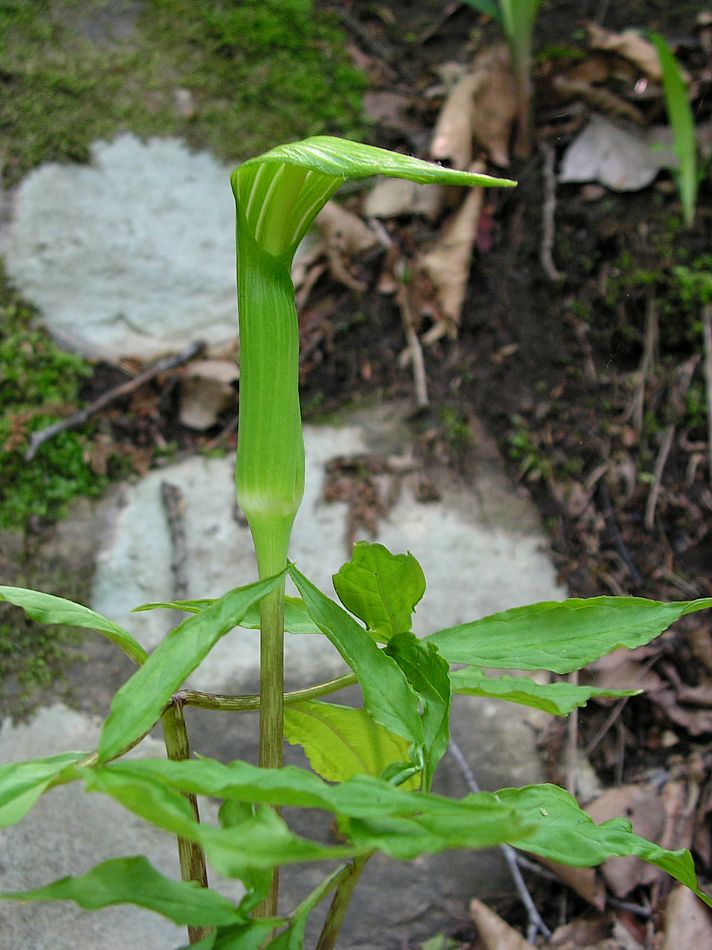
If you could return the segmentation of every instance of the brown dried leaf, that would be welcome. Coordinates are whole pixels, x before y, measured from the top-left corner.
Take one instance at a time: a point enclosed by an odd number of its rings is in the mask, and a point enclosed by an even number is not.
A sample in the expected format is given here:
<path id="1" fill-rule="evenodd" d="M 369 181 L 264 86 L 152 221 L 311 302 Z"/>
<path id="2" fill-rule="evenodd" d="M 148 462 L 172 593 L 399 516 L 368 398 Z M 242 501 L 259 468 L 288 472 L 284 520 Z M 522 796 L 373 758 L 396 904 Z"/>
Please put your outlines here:
<path id="1" fill-rule="evenodd" d="M 213 426 L 217 421 L 220 414 L 234 399 L 234 393 L 231 384 L 239 378 L 239 370 L 235 362 L 226 360 L 207 359 L 193 361 L 186 366 L 182 373 L 179 420 L 182 424 L 197 431 L 203 431 Z"/>
<path id="2" fill-rule="evenodd" d="M 366 289 L 366 284 L 354 276 L 349 269 L 349 265 L 353 258 L 378 244 L 378 239 L 372 230 L 356 215 L 334 202 L 329 201 L 322 209 L 315 222 L 324 239 L 332 276 L 338 281 L 356 292 L 361 292 Z"/>
<path id="3" fill-rule="evenodd" d="M 531 950 L 530 946 L 521 934 L 510 926 L 498 915 L 483 903 L 476 899 L 472 899 L 470 903 L 470 915 L 477 929 L 481 940 L 486 950 Z"/>
<path id="4" fill-rule="evenodd" d="M 445 198 L 445 189 L 438 185 L 422 185 L 398 179 L 383 178 L 378 180 L 365 199 L 364 210 L 365 216 L 386 219 L 406 215 L 421 215 L 432 221 L 441 215 Z"/>
<path id="5" fill-rule="evenodd" d="M 468 193 L 459 209 L 446 224 L 439 240 L 420 256 L 417 263 L 419 268 L 432 282 L 440 311 L 447 330 L 453 337 L 459 325 L 466 292 L 473 249 L 475 244 L 482 202 L 482 188 L 473 188 Z M 474 163 L 472 171 L 481 171 L 482 163 Z"/>
<path id="6" fill-rule="evenodd" d="M 591 948 L 597 950 L 617 945 L 609 936 L 611 929 L 611 921 L 609 917 L 600 916 L 590 917 L 584 917 L 577 918 L 569 923 L 557 928 L 552 935 L 546 946 L 548 950 L 580 950 L 580 948 Z"/>
<path id="7" fill-rule="evenodd" d="M 561 882 L 570 888 L 600 912 L 604 911 L 606 899 L 605 887 L 595 868 L 575 867 L 560 864 L 539 858 L 539 862 L 554 872 Z"/>
<path id="8" fill-rule="evenodd" d="M 668 897 L 665 907 L 665 922 L 664 939 L 660 950 L 700 950 L 707 947 L 712 947 L 712 916 L 709 909 L 688 889 L 680 885 L 675 888 Z"/>
<path id="9" fill-rule="evenodd" d="M 665 826 L 666 814 L 661 796 L 652 785 L 626 785 L 607 790 L 596 800 L 586 805 L 586 810 L 597 824 L 615 817 L 625 817 L 631 821 L 635 833 L 655 842 L 660 841 Z M 617 897 L 623 898 L 639 884 L 649 884 L 656 880 L 660 873 L 658 869 L 637 858 L 612 858 L 604 862 L 601 869 L 610 888 Z"/>
<path id="10" fill-rule="evenodd" d="M 689 708 L 680 704 L 676 691 L 672 689 L 662 689 L 649 696 L 656 704 L 664 709 L 667 716 L 674 723 L 682 727 L 694 737 L 712 732 L 712 709 Z"/>
<path id="11" fill-rule="evenodd" d="M 472 145 L 474 97 L 486 77 L 481 73 L 470 72 L 465 74 L 455 85 L 443 105 L 436 121 L 430 152 L 432 159 L 447 162 L 453 167 L 462 170 L 469 166 L 473 158 Z"/>
<path id="12" fill-rule="evenodd" d="M 658 82 L 662 79 L 662 71 L 656 49 L 653 44 L 637 31 L 630 28 L 620 33 L 608 30 L 592 22 L 587 24 L 590 43 L 593 48 L 616 53 L 634 64 L 646 75 L 651 79 Z"/>
<path id="13" fill-rule="evenodd" d="M 597 687 L 609 689 L 625 688 L 642 689 L 653 698 L 653 694 L 663 689 L 664 681 L 653 669 L 645 669 L 643 661 L 654 653 L 648 648 L 640 648 L 634 651 L 623 649 L 614 651 L 591 664 L 589 668 L 594 674 L 593 681 Z"/>
<path id="14" fill-rule="evenodd" d="M 516 87 L 512 71 L 510 55 L 507 46 L 503 44 L 499 44 L 477 57 L 474 64 L 476 70 L 483 73 L 486 78 L 476 90 L 472 115 L 472 131 L 475 139 L 485 150 L 494 164 L 504 167 L 509 166 L 509 156 L 508 149 L 512 126 L 517 116 L 517 98 Z"/>

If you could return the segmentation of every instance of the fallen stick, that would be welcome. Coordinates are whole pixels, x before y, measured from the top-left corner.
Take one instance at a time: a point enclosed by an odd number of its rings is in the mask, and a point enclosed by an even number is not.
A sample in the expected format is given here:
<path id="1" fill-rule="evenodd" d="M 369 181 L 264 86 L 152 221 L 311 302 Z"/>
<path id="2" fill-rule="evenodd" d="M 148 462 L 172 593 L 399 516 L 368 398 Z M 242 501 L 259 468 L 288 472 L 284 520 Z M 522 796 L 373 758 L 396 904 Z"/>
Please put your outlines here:
<path id="1" fill-rule="evenodd" d="M 541 933 L 547 939 L 551 937 L 552 933 L 542 918 L 536 906 L 524 880 L 519 866 L 517 854 L 514 848 L 507 844 L 503 844 L 499 846 L 504 857 L 520 898 L 527 912 L 529 923 L 527 937 L 529 943 L 534 944 L 537 932 Z M 459 745 L 451 737 L 448 749 L 458 766 L 470 791 L 476 794 L 481 791 L 473 773 Z"/>
<path id="2" fill-rule="evenodd" d="M 654 526 L 655 514 L 661 488 L 662 478 L 673 441 L 676 426 L 670 423 L 665 430 L 654 468 L 653 480 L 647 500 L 644 521 L 646 529 L 652 530 Z"/>
<path id="3" fill-rule="evenodd" d="M 113 402 L 133 392 L 158 375 L 190 361 L 204 350 L 206 345 L 204 341 L 197 341 L 190 344 L 182 353 L 160 360 L 136 376 L 106 392 L 83 409 L 36 432 L 31 435 L 29 445 L 24 457 L 26 461 L 31 461 L 40 446 L 61 432 L 81 426 L 91 417 Z"/>
<path id="4" fill-rule="evenodd" d="M 544 142 L 540 145 L 543 158 L 543 175 L 544 197 L 542 208 L 542 237 L 540 249 L 540 261 L 543 269 L 550 282 L 560 282 L 565 276 L 556 268 L 553 258 L 553 252 L 555 228 L 556 194 L 555 159 L 555 149 L 548 143 Z"/>
<path id="5" fill-rule="evenodd" d="M 702 317 L 704 350 L 704 362 L 706 381 L 708 436 L 708 480 L 712 486 L 712 305 L 708 304 L 703 307 Z"/>

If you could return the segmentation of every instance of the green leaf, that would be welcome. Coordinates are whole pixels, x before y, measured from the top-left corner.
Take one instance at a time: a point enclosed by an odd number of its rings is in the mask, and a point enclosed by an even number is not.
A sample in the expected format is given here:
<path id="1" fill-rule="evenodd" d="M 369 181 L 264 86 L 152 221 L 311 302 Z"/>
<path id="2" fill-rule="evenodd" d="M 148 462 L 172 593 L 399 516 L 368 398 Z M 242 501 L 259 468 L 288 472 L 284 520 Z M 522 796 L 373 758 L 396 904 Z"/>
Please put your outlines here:
<path id="1" fill-rule="evenodd" d="M 394 635 L 410 631 L 412 614 L 417 603 L 422 599 L 426 585 L 424 574 L 418 562 L 411 553 L 394 555 L 382 545 L 361 541 L 354 545 L 351 558 L 333 577 L 334 588 L 344 606 L 363 621 L 381 639 L 387 642 Z"/>
<path id="2" fill-rule="evenodd" d="M 16 823 L 30 810 L 45 791 L 65 768 L 75 764 L 87 755 L 82 752 L 69 752 L 32 760 L 0 766 L 0 827 L 6 827 Z"/>
<path id="3" fill-rule="evenodd" d="M 417 183 L 489 187 L 495 186 L 510 187 L 517 185 L 514 181 L 449 169 L 425 161 L 371 146 L 327 136 L 317 136 L 301 141 L 278 146 L 259 156 L 243 163 L 231 176 L 232 188 L 246 230 L 252 235 L 256 245 L 275 257 L 291 256 L 321 207 L 344 182 L 380 175 L 413 181 Z"/>
<path id="4" fill-rule="evenodd" d="M 114 696 L 110 713 L 101 732 L 98 752 L 101 759 L 111 759 L 144 734 L 154 725 L 173 694 L 199 665 L 218 640 L 239 624 L 248 609 L 257 603 L 279 583 L 281 574 L 263 581 L 238 588 L 226 594 L 200 613 L 185 620 L 168 634 L 148 658 L 144 665 L 128 680 Z"/>
<path id="5" fill-rule="evenodd" d="M 527 834 L 526 840 L 520 843 L 512 839 L 510 843 L 553 861 L 573 866 L 586 867 L 594 866 L 611 857 L 635 856 L 660 868 L 692 890 L 711 907 L 712 899 L 701 891 L 698 884 L 691 855 L 687 850 L 669 851 L 633 833 L 630 822 L 622 818 L 616 818 L 597 825 L 569 793 L 555 785 L 534 785 L 521 788 L 507 788 L 496 793 L 497 799 L 516 810 L 528 827 L 534 824 L 535 832 Z"/>
<path id="6" fill-rule="evenodd" d="M 221 927 L 216 931 L 211 933 L 197 943 L 182 947 L 180 950 L 262 950 L 265 941 L 275 929 L 285 923 L 284 918 L 272 918 L 268 919 L 251 920 L 247 923 Z"/>
<path id="7" fill-rule="evenodd" d="M 491 677 L 486 675 L 479 669 L 470 667 L 451 673 L 450 679 L 454 693 L 481 696 L 504 700 L 540 709 L 553 715 L 566 715 L 576 708 L 585 706 L 589 699 L 597 697 L 616 698 L 640 694 L 641 690 L 614 690 L 583 686 L 577 686 L 562 682 L 540 684 L 528 678 L 505 676 Z"/>
<path id="8" fill-rule="evenodd" d="M 425 764 L 423 776 L 423 788 L 429 792 L 437 765 L 447 750 L 449 742 L 449 727 L 451 692 L 448 663 L 439 656 L 436 646 L 431 643 L 422 642 L 411 633 L 403 633 L 391 638 L 385 651 L 395 659 L 423 703 L 421 717 L 423 723 Z"/>
<path id="9" fill-rule="evenodd" d="M 373 719 L 390 731 L 420 745 L 423 741 L 423 730 L 419 714 L 417 697 L 396 662 L 379 648 L 365 630 L 342 608 L 323 594 L 292 565 L 289 572 L 303 599 L 309 614 L 356 675 L 363 691 L 365 706 Z"/>
<path id="10" fill-rule="evenodd" d="M 501 12 L 497 0 L 465 0 L 465 3 L 474 9 L 484 14 L 492 19 L 496 22 L 501 22 Z"/>
<path id="11" fill-rule="evenodd" d="M 140 644 L 123 628 L 92 610 L 81 605 L 56 596 L 37 591 L 14 587 L 0 586 L 0 601 L 5 601 L 22 609 L 28 617 L 42 624 L 62 624 L 95 630 L 103 635 L 117 646 L 131 659 L 139 665 L 145 661 L 148 654 Z"/>
<path id="12" fill-rule="evenodd" d="M 221 873 L 241 877 L 249 870 L 293 861 L 309 861 L 329 857 L 351 857 L 377 850 L 403 859 L 452 847 L 487 847 L 526 835 L 526 826 L 508 807 L 503 807 L 491 793 L 482 793 L 457 801 L 426 793 L 403 791 L 382 780 L 358 775 L 339 785 L 329 785 L 312 773 L 298 768 L 263 769 L 238 761 L 227 764 L 204 758 L 197 760 L 180 761 L 141 759 L 117 762 L 87 772 L 87 787 L 106 792 L 134 812 L 165 829 L 202 843 L 208 858 Z M 324 810 L 339 816 L 342 831 L 354 841 L 351 847 L 325 849 L 322 845 L 296 837 L 285 826 L 273 823 L 277 816 L 268 808 L 232 829 L 216 829 L 194 823 L 179 792 L 189 792 L 230 800 L 259 802 L 276 806 L 297 806 Z"/>
<path id="13" fill-rule="evenodd" d="M 479 620 L 438 631 L 425 639 L 434 643 L 443 657 L 450 663 L 463 663 L 477 667 L 536 670 L 543 669 L 562 674 L 576 670 L 620 647 L 634 648 L 648 643 L 682 616 L 712 606 L 712 597 L 686 602 L 666 603 L 631 597 L 614 597 L 602 596 L 588 599 L 573 598 L 562 602 L 546 602 L 511 609 Z"/>
<path id="14" fill-rule="evenodd" d="M 285 737 L 289 743 L 302 745 L 313 769 L 323 778 L 329 781 L 342 782 L 358 774 L 380 776 L 384 769 L 393 762 L 407 761 L 409 743 L 373 721 L 365 710 L 317 701 L 311 701 L 290 705 L 285 708 Z M 416 787 L 420 784 L 416 780 L 410 787 Z"/>
<path id="15" fill-rule="evenodd" d="M 242 917 L 231 901 L 212 890 L 200 887 L 197 883 L 171 880 L 158 872 L 144 856 L 110 859 L 83 875 L 75 877 L 65 877 L 50 884 L 29 891 L 0 893 L 1 898 L 22 901 L 43 901 L 72 900 L 84 909 L 91 911 L 119 904 L 131 903 L 156 912 L 180 925 L 209 926 L 238 922 Z"/>
<path id="16" fill-rule="evenodd" d="M 86 787 L 90 791 L 99 791 L 112 797 L 128 810 L 156 826 L 202 845 L 209 862 L 223 875 L 254 882 L 254 873 L 288 863 L 350 857 L 355 853 L 353 847 L 328 846 L 313 842 L 292 833 L 286 824 L 271 808 L 261 808 L 236 826 L 216 827 L 195 821 L 188 800 L 165 780 L 165 773 L 159 769 L 152 774 L 143 769 L 134 770 L 128 762 L 85 770 Z M 191 763 L 198 766 L 208 759 Z"/>
<path id="17" fill-rule="evenodd" d="M 290 926 L 267 945 L 270 950 L 303 950 L 306 926 L 310 912 L 338 885 L 346 869 L 342 868 L 337 870 L 327 877 L 300 903 L 291 916 Z"/>
<path id="18" fill-rule="evenodd" d="M 674 150 L 680 162 L 676 177 L 685 223 L 689 228 L 694 221 L 699 181 L 697 166 L 697 147 L 694 118 L 683 76 L 677 60 L 664 38 L 655 32 L 649 36 L 656 48 L 662 71 L 663 85 L 668 116 L 673 133 Z"/>
<path id="19" fill-rule="evenodd" d="M 285 632 L 296 634 L 321 634 L 319 628 L 311 619 L 301 598 L 285 596 L 284 611 L 284 620 Z M 197 614 L 214 603 L 215 599 L 197 599 L 176 601 L 147 603 L 135 608 L 132 612 L 141 612 L 161 608 L 182 611 Z M 259 606 L 249 609 L 239 624 L 241 628 L 260 630 Z"/>

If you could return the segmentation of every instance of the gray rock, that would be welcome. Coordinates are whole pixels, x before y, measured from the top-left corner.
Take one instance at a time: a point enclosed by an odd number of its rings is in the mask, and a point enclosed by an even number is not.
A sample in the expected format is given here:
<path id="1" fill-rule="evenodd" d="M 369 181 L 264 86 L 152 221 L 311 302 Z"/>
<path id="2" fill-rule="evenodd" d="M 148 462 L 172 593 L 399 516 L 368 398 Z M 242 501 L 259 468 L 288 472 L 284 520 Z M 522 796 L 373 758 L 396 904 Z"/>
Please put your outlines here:
<path id="1" fill-rule="evenodd" d="M 410 550 L 421 562 L 429 585 L 416 611 L 414 629 L 420 635 L 513 606 L 565 596 L 558 584 L 530 507 L 510 490 L 502 491 L 503 478 L 496 457 L 483 452 L 477 493 L 455 481 L 441 485 L 442 500 L 425 505 L 415 501 L 414 472 L 403 477 L 399 498 L 380 527 L 378 540 L 395 552 Z M 234 518 L 233 458 L 207 459 L 197 457 L 156 471 L 124 490 L 123 505 L 117 511 L 111 535 L 98 558 L 92 601 L 93 608 L 126 626 L 148 649 L 157 645 L 175 620 L 164 610 L 133 614 L 129 611 L 141 603 L 172 599 L 171 547 L 167 523 L 160 499 L 161 481 L 175 483 L 185 495 L 186 510 L 188 597 L 212 597 L 256 578 L 249 529 Z M 304 500 L 295 524 L 290 556 L 311 580 L 333 596 L 331 576 L 349 555 L 344 546 L 346 503 L 323 500 L 324 466 L 334 457 L 368 453 L 405 458 L 409 436 L 402 420 L 402 407 L 379 407 L 344 419 L 341 425 L 311 426 L 306 428 L 307 480 Z M 257 684 L 259 651 L 256 633 L 242 630 L 229 634 L 214 649 L 191 679 L 199 689 L 252 691 Z M 341 674 L 345 667 L 331 645 L 309 636 L 287 637 L 285 662 L 290 684 L 296 686 Z"/>
<path id="2" fill-rule="evenodd" d="M 31 172 L 20 185 L 14 200 L 14 214 L 4 240 L 8 273 L 19 290 L 38 307 L 48 328 L 56 337 L 88 355 L 112 358 L 134 353 L 143 358 L 178 350 L 199 337 L 215 344 L 236 337 L 234 207 L 229 184 L 229 170 L 208 153 L 193 153 L 180 141 L 171 139 L 142 142 L 127 133 L 110 142 L 94 143 L 91 165 L 46 164 Z"/>

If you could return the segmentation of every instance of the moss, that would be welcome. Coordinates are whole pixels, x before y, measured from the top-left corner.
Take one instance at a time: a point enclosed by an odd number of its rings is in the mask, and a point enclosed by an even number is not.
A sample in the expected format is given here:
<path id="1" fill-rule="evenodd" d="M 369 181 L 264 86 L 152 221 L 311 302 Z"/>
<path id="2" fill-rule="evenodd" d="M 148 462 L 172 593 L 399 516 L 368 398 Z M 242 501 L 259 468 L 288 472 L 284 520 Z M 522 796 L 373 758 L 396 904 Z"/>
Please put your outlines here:
<path id="1" fill-rule="evenodd" d="M 55 518 L 62 513 L 68 502 L 79 495 L 97 495 L 104 489 L 107 480 L 94 474 L 85 460 L 87 436 L 79 432 L 64 432 L 41 446 L 32 462 L 25 462 L 24 457 L 30 434 L 78 407 L 80 387 L 92 369 L 85 360 L 58 349 L 46 333 L 35 325 L 35 312 L 14 294 L 0 271 L 0 449 L 0 529 L 25 528 L 30 520 Z"/>
<path id="2" fill-rule="evenodd" d="M 0 0 L 0 127 L 3 131 L 6 181 L 13 183 L 42 160 L 86 160 L 90 143 L 128 129 L 141 136 L 176 134 L 233 162 L 283 141 L 324 131 L 356 136 L 362 131 L 361 100 L 366 78 L 351 65 L 345 53 L 345 37 L 331 17 L 315 10 L 312 0 L 211 0 L 197 4 L 188 0 L 146 0 L 141 13 L 131 16 L 132 4 L 93 0 Z M 187 110 L 177 107 L 177 90 L 188 90 L 192 104 Z M 121 15 L 119 37 L 110 29 Z"/>

